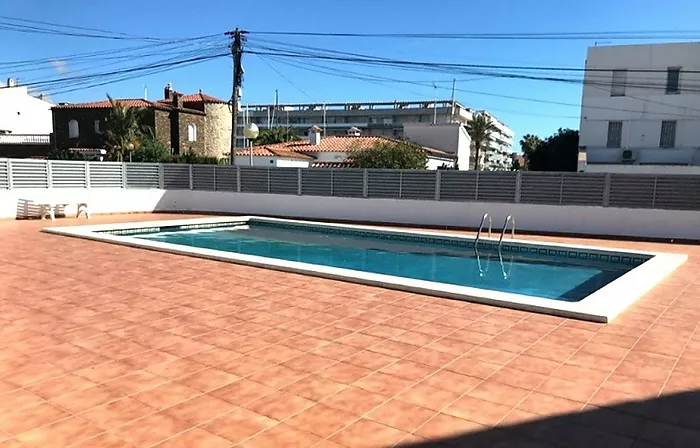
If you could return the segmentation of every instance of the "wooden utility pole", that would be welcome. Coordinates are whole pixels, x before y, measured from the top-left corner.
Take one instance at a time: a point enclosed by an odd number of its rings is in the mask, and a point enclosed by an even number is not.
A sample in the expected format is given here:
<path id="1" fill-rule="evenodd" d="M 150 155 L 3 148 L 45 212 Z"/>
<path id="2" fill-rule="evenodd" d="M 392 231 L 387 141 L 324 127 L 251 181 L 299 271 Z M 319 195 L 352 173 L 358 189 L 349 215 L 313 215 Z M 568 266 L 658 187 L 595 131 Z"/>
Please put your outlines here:
<path id="1" fill-rule="evenodd" d="M 232 37 L 231 51 L 233 62 L 232 105 L 232 124 L 230 150 L 230 161 L 231 165 L 235 165 L 235 159 L 236 145 L 238 130 L 238 122 L 239 102 L 243 77 L 242 59 L 244 36 L 247 32 L 237 29 L 233 31 L 225 34 Z"/>

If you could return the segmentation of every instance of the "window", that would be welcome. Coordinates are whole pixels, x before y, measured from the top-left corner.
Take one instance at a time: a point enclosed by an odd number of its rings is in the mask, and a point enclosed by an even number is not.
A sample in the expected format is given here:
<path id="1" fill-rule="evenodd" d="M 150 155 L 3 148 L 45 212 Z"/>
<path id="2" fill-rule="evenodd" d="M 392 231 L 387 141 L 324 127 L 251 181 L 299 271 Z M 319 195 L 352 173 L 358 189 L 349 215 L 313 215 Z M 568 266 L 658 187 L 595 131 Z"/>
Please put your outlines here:
<path id="1" fill-rule="evenodd" d="M 671 148 L 675 147 L 675 143 L 677 122 L 675 121 L 662 121 L 661 130 L 660 141 L 659 146 L 662 148 Z"/>
<path id="2" fill-rule="evenodd" d="M 607 148 L 621 148 L 622 132 L 623 121 L 609 121 L 608 125 Z"/>
<path id="3" fill-rule="evenodd" d="M 94 120 L 94 129 L 95 133 L 100 134 L 101 132 L 101 121 L 99 120 Z"/>
<path id="4" fill-rule="evenodd" d="M 69 138 L 78 138 L 79 136 L 79 125 L 77 121 L 75 120 L 70 120 L 68 124 L 69 136 Z"/>
<path id="5" fill-rule="evenodd" d="M 617 69 L 613 70 L 612 77 L 611 92 L 611 96 L 625 96 L 627 77 L 627 69 Z"/>
<path id="6" fill-rule="evenodd" d="M 667 73 L 666 94 L 680 94 L 680 73 L 681 69 L 677 67 L 675 68 L 668 68 Z"/>
<path id="7" fill-rule="evenodd" d="M 195 124 L 189 124 L 187 128 L 188 136 L 188 141 L 191 142 L 196 142 L 197 140 L 197 129 Z"/>

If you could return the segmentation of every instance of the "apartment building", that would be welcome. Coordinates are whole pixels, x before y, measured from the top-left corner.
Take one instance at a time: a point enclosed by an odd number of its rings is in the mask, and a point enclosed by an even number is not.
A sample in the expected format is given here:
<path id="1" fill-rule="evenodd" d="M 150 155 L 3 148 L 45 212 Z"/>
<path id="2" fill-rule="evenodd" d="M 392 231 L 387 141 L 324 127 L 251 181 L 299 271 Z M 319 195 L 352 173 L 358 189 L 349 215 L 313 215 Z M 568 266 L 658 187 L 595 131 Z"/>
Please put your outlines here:
<path id="1" fill-rule="evenodd" d="M 487 112 L 469 109 L 455 100 L 426 101 L 367 102 L 363 103 L 332 103 L 278 104 L 264 104 L 244 106 L 243 114 L 247 114 L 251 122 L 255 123 L 262 129 L 275 126 L 287 126 L 297 130 L 299 136 L 306 136 L 309 128 L 314 125 L 321 127 L 326 137 L 346 135 L 350 128 L 358 128 L 363 136 L 374 136 L 394 138 L 409 138 L 419 144 L 436 148 L 457 155 L 461 147 L 458 143 L 451 147 L 442 147 L 435 144 L 435 129 L 431 130 L 429 125 L 457 124 L 464 125 L 472 118 L 473 114 L 483 112 L 489 115 L 500 132 L 494 136 L 494 148 L 510 150 L 513 144 L 513 130 Z M 242 126 L 236 146 L 243 147 Z M 466 169 L 473 164 L 473 160 L 470 164 L 460 163 L 460 169 Z M 406 131 L 407 126 L 420 124 L 425 126 L 414 126 L 410 133 Z M 421 133 L 418 129 L 425 129 L 425 134 Z M 448 140 L 457 142 L 457 138 Z"/>
<path id="2" fill-rule="evenodd" d="M 579 171 L 600 172 L 667 173 L 700 173 L 700 42 L 592 47 L 588 49 L 581 113 Z"/>

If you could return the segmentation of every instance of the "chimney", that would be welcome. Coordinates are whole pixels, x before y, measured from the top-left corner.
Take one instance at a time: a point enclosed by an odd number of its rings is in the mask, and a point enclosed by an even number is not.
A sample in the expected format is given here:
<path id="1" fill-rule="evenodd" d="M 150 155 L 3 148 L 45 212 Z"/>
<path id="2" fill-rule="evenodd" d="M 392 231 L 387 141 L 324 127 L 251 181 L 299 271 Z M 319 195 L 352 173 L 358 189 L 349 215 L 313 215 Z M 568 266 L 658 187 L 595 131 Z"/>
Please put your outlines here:
<path id="1" fill-rule="evenodd" d="M 361 134 L 361 130 L 358 128 L 353 126 L 346 131 L 346 134 L 349 136 L 359 137 Z"/>
<path id="2" fill-rule="evenodd" d="M 309 130 L 308 134 L 309 140 L 310 145 L 318 146 L 321 142 L 321 134 L 322 130 L 320 127 L 316 126 L 312 126 Z"/>
<path id="3" fill-rule="evenodd" d="M 164 91 L 164 99 L 167 100 L 171 100 L 172 98 L 173 90 L 172 92 L 172 87 L 171 83 L 169 83 L 165 86 Z"/>
<path id="4" fill-rule="evenodd" d="M 183 97 L 182 93 L 176 92 L 172 92 L 172 106 L 177 109 L 179 109 L 184 107 L 182 97 Z"/>

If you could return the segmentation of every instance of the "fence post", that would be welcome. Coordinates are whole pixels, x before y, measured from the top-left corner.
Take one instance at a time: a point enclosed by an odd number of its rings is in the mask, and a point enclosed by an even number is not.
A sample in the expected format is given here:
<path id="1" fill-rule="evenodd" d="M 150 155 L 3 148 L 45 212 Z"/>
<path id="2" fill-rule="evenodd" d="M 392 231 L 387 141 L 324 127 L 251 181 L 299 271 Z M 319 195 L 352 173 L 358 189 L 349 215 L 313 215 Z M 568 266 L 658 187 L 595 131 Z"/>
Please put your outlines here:
<path id="1" fill-rule="evenodd" d="M 8 189 L 12 189 L 13 187 L 12 163 L 12 159 L 6 159 L 7 161 L 7 167 L 8 185 Z"/>
<path id="2" fill-rule="evenodd" d="M 127 176 L 127 166 L 126 162 L 122 162 L 122 188 L 126 189 L 127 187 L 128 189 Z"/>
<path id="3" fill-rule="evenodd" d="M 515 197 L 514 199 L 515 203 L 519 203 L 521 199 L 521 190 L 522 178 L 522 174 L 520 171 L 516 172 L 516 182 L 515 193 Z"/>
<path id="4" fill-rule="evenodd" d="M 331 168 L 330 173 L 330 196 L 333 196 L 334 176 L 334 169 Z"/>
<path id="5" fill-rule="evenodd" d="M 608 207 L 609 205 L 609 200 L 611 185 L 611 173 L 606 173 L 604 179 L 603 203 L 603 207 Z"/>
<path id="6" fill-rule="evenodd" d="M 267 168 L 267 193 L 270 194 L 271 190 L 271 168 Z"/>
<path id="7" fill-rule="evenodd" d="M 189 181 L 189 189 L 192 190 L 193 190 L 193 168 L 192 164 L 190 164 L 188 165 Z"/>
<path id="8" fill-rule="evenodd" d="M 237 184 L 236 186 L 236 190 L 239 194 L 241 191 L 241 169 L 240 165 L 236 165 L 234 168 L 236 169 L 236 180 Z"/>
<path id="9" fill-rule="evenodd" d="M 656 196 L 657 188 L 658 176 L 654 176 L 654 183 L 652 199 L 652 209 L 655 208 Z"/>
<path id="10" fill-rule="evenodd" d="M 368 169 L 363 169 L 363 197 L 367 198 L 368 196 Z"/>
<path id="11" fill-rule="evenodd" d="M 434 199 L 437 201 L 441 200 L 440 199 L 441 178 L 441 171 L 443 170 L 438 169 L 437 171 L 436 169 L 435 189 L 435 195 Z"/>
<path id="12" fill-rule="evenodd" d="M 162 191 L 165 188 L 164 183 L 164 165 L 161 163 L 159 163 L 158 168 L 159 183 L 159 187 Z"/>
<path id="13" fill-rule="evenodd" d="M 86 161 L 84 162 L 85 166 L 85 188 L 91 188 L 90 173 L 90 165 L 88 161 Z"/>
<path id="14" fill-rule="evenodd" d="M 52 161 L 48 160 L 50 161 L 46 161 L 46 165 L 45 168 L 47 176 L 47 186 L 48 188 L 52 188 L 53 184 L 52 175 Z"/>
<path id="15" fill-rule="evenodd" d="M 297 188 L 297 195 L 302 195 L 302 168 L 298 168 Z"/>
<path id="16" fill-rule="evenodd" d="M 479 197 L 479 173 L 480 172 L 476 171 L 475 194 L 475 201 L 478 201 Z"/>
<path id="17" fill-rule="evenodd" d="M 398 196 L 400 200 L 402 197 L 403 178 L 403 170 L 399 171 L 399 194 Z"/>
<path id="18" fill-rule="evenodd" d="M 563 196 L 564 178 L 564 174 L 561 174 L 560 177 L 559 199 L 558 203 L 561 204 L 563 203 Z"/>
<path id="19" fill-rule="evenodd" d="M 216 166 L 215 164 L 212 168 L 214 181 L 213 186 L 213 191 L 217 191 L 217 171 Z"/>

